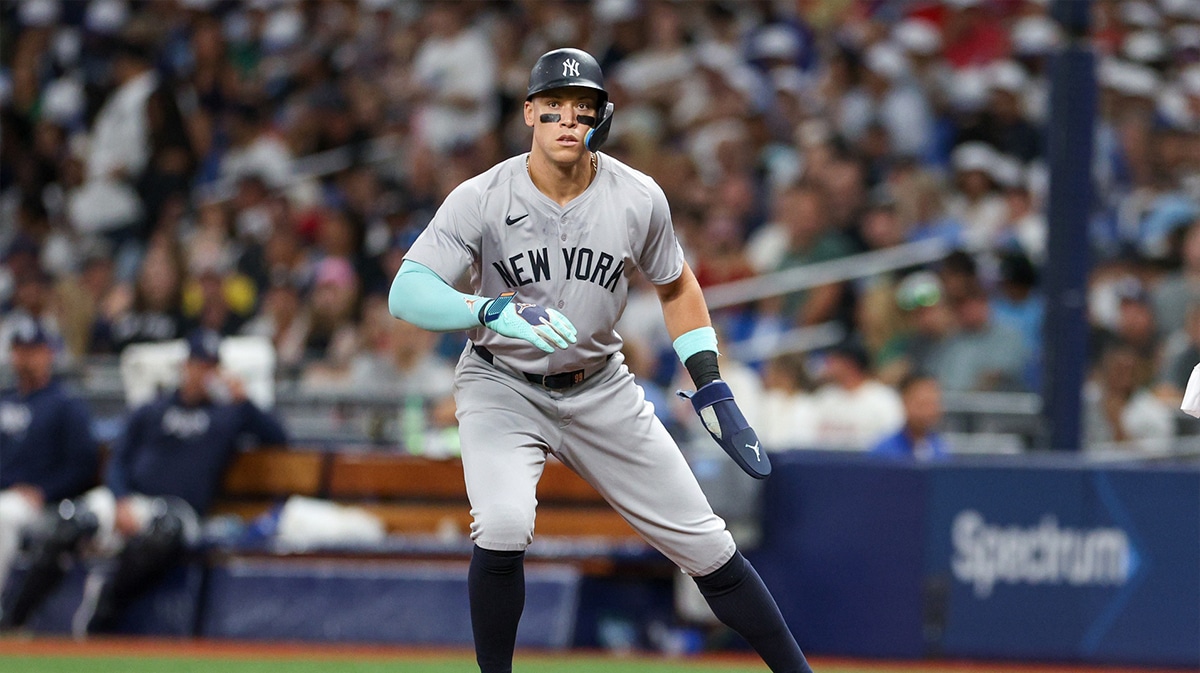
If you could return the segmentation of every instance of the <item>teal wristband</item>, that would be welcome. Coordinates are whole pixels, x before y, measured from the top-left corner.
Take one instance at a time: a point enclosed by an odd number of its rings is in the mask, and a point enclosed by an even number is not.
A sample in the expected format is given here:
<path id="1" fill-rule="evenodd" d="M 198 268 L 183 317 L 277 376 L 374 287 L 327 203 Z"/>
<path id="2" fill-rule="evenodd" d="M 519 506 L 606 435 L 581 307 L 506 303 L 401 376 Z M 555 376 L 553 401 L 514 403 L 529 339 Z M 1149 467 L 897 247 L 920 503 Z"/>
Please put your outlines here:
<path id="1" fill-rule="evenodd" d="M 703 351 L 712 351 L 719 354 L 717 346 L 717 337 L 714 329 L 709 326 L 694 329 L 678 337 L 673 343 L 673 347 L 681 362 L 686 363 L 691 356 Z"/>

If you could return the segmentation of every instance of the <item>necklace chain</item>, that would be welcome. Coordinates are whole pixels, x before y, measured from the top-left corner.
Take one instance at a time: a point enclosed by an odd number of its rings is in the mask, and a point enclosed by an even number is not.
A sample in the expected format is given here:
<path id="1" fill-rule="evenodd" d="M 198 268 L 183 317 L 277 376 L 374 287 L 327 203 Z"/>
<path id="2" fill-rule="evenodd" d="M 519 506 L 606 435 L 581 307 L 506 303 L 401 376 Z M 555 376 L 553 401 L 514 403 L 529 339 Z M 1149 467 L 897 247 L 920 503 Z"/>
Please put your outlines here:
<path id="1" fill-rule="evenodd" d="M 593 174 L 598 173 L 598 154 L 594 152 L 590 153 L 591 162 L 591 166 L 593 170 Z M 526 155 L 525 166 L 528 173 L 529 171 L 530 155 Z"/>

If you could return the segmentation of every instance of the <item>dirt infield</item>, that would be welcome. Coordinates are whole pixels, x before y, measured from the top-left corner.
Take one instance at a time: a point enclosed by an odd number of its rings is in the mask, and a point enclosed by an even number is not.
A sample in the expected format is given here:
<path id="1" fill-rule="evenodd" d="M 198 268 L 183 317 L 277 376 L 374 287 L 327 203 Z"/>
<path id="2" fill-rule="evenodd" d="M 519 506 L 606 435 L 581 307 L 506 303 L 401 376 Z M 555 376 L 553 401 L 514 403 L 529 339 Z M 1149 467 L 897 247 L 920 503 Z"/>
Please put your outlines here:
<path id="1" fill-rule="evenodd" d="M 0 639 L 0 656 L 45 657 L 169 657 L 195 659 L 290 659 L 344 661 L 419 660 L 452 657 L 470 658 L 471 653 L 463 649 L 408 647 L 381 645 L 291 643 L 190 639 L 100 638 L 78 641 L 67 638 L 7 636 Z M 881 661 L 818 657 L 813 659 L 814 668 L 850 669 L 863 671 L 927 673 L 1182 673 L 1183 669 L 1132 669 L 1125 667 L 1070 666 L 1050 664 L 948 661 Z M 752 666 L 760 661 L 752 655 L 718 654 L 687 659 L 703 667 L 726 665 Z M 562 658 L 562 654 L 539 652 L 520 652 L 519 657 L 534 660 L 544 658 Z M 590 651 L 577 654 L 590 657 L 603 656 L 601 652 Z M 637 660 L 662 660 L 652 656 L 638 656 Z"/>

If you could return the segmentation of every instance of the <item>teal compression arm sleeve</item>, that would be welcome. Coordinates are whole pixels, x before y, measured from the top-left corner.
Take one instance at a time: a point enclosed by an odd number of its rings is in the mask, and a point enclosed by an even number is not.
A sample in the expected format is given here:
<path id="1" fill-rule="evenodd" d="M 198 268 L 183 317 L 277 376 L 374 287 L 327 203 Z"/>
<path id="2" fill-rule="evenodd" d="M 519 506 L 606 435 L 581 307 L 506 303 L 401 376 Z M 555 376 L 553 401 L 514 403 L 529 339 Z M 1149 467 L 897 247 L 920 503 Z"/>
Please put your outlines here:
<path id="1" fill-rule="evenodd" d="M 457 331 L 480 327 L 479 310 L 489 298 L 460 293 L 449 285 L 430 269 L 418 263 L 404 260 L 391 286 L 388 302 L 390 313 L 395 317 L 430 331 Z"/>

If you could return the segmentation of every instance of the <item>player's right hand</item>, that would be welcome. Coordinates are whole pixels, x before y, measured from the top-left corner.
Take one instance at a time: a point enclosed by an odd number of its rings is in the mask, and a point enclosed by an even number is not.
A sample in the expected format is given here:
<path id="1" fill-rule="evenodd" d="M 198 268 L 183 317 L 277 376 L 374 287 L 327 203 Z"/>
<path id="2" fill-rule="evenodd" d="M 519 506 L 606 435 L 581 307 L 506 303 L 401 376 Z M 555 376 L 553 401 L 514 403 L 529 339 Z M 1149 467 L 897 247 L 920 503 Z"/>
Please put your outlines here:
<path id="1" fill-rule="evenodd" d="M 564 349 L 577 341 L 577 331 L 570 321 L 558 311 L 534 304 L 522 303 L 514 301 L 505 306 L 498 316 L 485 321 L 484 325 L 502 335 L 527 341 L 546 353 L 553 353 L 555 348 Z"/>

